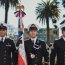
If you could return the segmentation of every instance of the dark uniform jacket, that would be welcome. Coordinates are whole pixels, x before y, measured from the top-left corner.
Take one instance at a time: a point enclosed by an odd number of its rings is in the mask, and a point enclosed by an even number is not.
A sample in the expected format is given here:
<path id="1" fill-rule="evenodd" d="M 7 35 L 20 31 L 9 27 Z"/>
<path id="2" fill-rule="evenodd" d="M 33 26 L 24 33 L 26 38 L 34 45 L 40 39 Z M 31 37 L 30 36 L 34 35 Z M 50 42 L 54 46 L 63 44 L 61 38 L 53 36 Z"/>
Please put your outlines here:
<path id="1" fill-rule="evenodd" d="M 50 65 L 54 65 L 55 61 L 55 56 L 57 56 L 57 59 L 56 64 L 59 65 L 65 65 L 65 42 L 63 38 L 60 39 L 55 41 L 53 47 L 54 47 L 51 53 L 50 58 Z"/>
<path id="2" fill-rule="evenodd" d="M 16 55 L 15 50 L 16 50 L 15 46 L 13 42 L 14 41 L 8 38 L 7 38 L 3 41 L 5 42 L 0 41 L 0 65 L 16 65 Z"/>
<path id="3" fill-rule="evenodd" d="M 45 42 L 41 41 L 37 39 L 36 43 L 35 44 L 37 45 L 34 45 L 34 44 L 31 40 L 30 38 L 29 40 L 25 41 L 25 49 L 27 57 L 28 63 L 28 65 L 43 65 L 42 61 L 42 57 L 44 57 L 44 61 L 47 62 L 48 62 L 48 53 L 46 49 L 46 45 Z"/>

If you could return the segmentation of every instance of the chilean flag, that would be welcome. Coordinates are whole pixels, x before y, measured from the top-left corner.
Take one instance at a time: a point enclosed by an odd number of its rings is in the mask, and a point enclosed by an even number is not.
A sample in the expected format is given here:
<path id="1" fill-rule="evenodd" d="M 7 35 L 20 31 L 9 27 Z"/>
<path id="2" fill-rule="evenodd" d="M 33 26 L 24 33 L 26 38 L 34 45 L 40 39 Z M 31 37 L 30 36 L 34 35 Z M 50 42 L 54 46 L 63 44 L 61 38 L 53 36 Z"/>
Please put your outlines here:
<path id="1" fill-rule="evenodd" d="M 27 65 L 26 53 L 25 52 L 24 43 L 20 44 L 19 43 L 19 47 L 18 56 L 18 65 Z"/>
<path id="2" fill-rule="evenodd" d="M 18 34 L 22 41 L 22 42 L 23 43 L 19 44 L 18 57 L 18 65 L 27 65 L 27 61 L 25 49 L 24 44 L 24 39 L 23 35 L 24 31 L 24 27 L 22 19 L 22 15 L 20 18 L 19 16 L 19 20 L 18 24 L 19 22 L 18 27 L 19 29 Z"/>
<path id="3" fill-rule="evenodd" d="M 19 44 L 18 57 L 18 65 L 27 65 L 27 59 L 25 49 L 24 44 L 23 33 L 21 36 L 22 43 L 20 44 Z"/>

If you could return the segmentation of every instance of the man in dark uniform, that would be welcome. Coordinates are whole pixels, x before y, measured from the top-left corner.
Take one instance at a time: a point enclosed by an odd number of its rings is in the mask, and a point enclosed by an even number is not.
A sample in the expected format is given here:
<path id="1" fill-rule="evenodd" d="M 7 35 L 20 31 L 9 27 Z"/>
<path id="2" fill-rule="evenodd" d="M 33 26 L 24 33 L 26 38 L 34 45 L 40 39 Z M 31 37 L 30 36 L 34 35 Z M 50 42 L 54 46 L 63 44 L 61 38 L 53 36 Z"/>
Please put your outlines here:
<path id="1" fill-rule="evenodd" d="M 16 50 L 13 40 L 12 40 L 8 38 L 7 39 L 6 33 L 7 35 L 7 26 L 4 24 L 0 24 L 0 65 L 16 65 L 17 64 L 16 59 L 16 54 L 15 50 Z"/>
<path id="2" fill-rule="evenodd" d="M 57 65 L 65 65 L 65 23 L 61 24 L 62 33 L 62 37 L 58 40 L 55 41 L 53 47 L 53 48 L 50 55 L 50 65 L 54 65 L 56 61 L 56 64 Z M 57 58 L 55 62 L 55 57 L 57 57 Z"/>
<path id="3" fill-rule="evenodd" d="M 31 24 L 30 28 L 29 26 L 29 31 L 30 39 L 25 41 L 24 45 L 25 43 L 25 49 L 27 57 L 28 63 L 28 65 L 43 65 L 43 64 L 44 63 L 44 64 L 45 65 L 48 65 L 48 59 L 49 61 L 48 54 L 48 53 L 46 49 L 46 45 L 44 41 L 42 41 L 37 38 L 37 34 L 38 32 L 37 33 L 38 29 L 37 26 L 35 24 Z M 42 61 L 43 57 L 44 57 L 44 62 L 43 63 L 43 60 Z"/>

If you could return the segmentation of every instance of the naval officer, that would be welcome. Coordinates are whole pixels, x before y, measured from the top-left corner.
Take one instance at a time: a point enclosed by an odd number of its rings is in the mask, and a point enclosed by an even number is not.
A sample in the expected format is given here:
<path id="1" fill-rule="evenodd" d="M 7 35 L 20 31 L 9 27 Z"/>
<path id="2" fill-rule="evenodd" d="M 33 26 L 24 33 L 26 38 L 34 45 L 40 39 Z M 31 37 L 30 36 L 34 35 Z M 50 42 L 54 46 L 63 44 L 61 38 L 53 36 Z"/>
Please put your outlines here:
<path id="1" fill-rule="evenodd" d="M 44 63 L 44 64 L 45 65 L 48 65 L 49 57 L 48 56 L 48 52 L 47 51 L 45 42 L 38 39 L 37 36 L 38 32 L 38 28 L 35 24 L 31 24 L 28 30 L 29 31 L 30 39 L 25 41 L 24 45 L 25 43 L 25 49 L 27 57 L 28 65 L 43 65 L 43 64 Z M 43 63 L 43 60 L 42 61 L 43 57 L 44 57 L 44 62 Z"/>
<path id="2" fill-rule="evenodd" d="M 10 39 L 6 36 L 7 32 L 7 28 L 6 24 L 2 24 L 4 23 L 0 24 L 0 65 L 16 65 L 17 64 L 16 57 L 16 50 L 15 45 L 13 41 L 13 40 Z"/>
<path id="3" fill-rule="evenodd" d="M 65 65 L 65 22 L 62 22 L 61 25 L 62 35 L 60 39 L 54 41 L 53 49 L 52 50 L 50 56 L 50 65 L 54 65 L 56 61 L 56 65 Z M 55 56 L 57 59 L 55 61 Z"/>

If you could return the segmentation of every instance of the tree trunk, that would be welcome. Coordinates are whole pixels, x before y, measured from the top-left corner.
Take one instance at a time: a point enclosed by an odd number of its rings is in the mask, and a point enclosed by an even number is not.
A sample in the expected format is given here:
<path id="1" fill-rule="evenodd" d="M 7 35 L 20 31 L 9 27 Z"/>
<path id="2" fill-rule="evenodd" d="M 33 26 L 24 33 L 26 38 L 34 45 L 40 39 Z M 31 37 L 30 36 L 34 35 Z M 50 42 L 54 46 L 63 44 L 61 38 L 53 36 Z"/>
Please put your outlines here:
<path id="1" fill-rule="evenodd" d="M 49 18 L 47 16 L 46 20 L 47 28 L 47 43 L 49 46 L 50 42 L 50 34 L 49 23 Z"/>
<path id="2" fill-rule="evenodd" d="M 8 16 L 9 4 L 7 3 L 5 3 L 5 22 L 7 25 Z"/>

